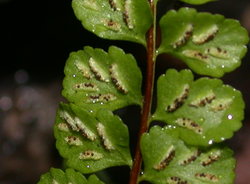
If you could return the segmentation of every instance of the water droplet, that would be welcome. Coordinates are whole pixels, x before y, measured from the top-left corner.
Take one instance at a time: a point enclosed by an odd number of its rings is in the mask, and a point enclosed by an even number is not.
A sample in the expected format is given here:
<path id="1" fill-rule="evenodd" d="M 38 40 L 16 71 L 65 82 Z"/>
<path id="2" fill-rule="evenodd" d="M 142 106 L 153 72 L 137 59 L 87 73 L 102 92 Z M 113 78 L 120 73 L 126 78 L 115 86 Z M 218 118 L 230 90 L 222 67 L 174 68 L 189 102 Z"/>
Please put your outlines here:
<path id="1" fill-rule="evenodd" d="M 233 119 L 233 115 L 230 114 L 226 117 L 230 120 L 232 120 Z"/>
<path id="2" fill-rule="evenodd" d="M 210 145 L 214 144 L 213 143 L 213 140 L 209 140 L 208 143 Z"/>
<path id="3" fill-rule="evenodd" d="M 74 73 L 73 75 L 74 79 L 76 76 Z"/>

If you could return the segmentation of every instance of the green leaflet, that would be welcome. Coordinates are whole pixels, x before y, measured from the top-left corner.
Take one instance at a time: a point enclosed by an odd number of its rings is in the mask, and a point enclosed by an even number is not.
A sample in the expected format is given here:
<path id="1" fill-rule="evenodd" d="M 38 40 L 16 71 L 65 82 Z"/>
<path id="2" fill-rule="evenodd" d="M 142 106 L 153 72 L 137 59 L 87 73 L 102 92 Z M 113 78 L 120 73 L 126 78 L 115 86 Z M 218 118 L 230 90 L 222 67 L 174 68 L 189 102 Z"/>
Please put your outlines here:
<path id="1" fill-rule="evenodd" d="M 152 17 L 148 1 L 146 0 L 73 0 L 72 4 L 76 17 L 81 21 L 83 26 L 88 30 L 103 38 L 118 40 L 124 40 L 136 42 L 141 44 L 146 45 L 145 35 L 152 23 Z"/>
<path id="2" fill-rule="evenodd" d="M 174 125 L 180 131 L 180 136 L 186 143 L 194 145 L 208 145 L 214 142 L 220 142 L 232 136 L 234 131 L 238 130 L 241 126 L 241 120 L 243 119 L 244 109 L 244 104 L 241 93 L 228 85 L 224 85 L 221 80 L 217 79 L 201 78 L 193 82 L 193 76 L 191 70 L 183 70 L 179 72 L 173 69 L 170 69 L 158 79 L 157 88 L 157 106 L 156 111 L 153 115 L 152 119 L 162 121 L 168 124 Z"/>
<path id="3" fill-rule="evenodd" d="M 49 172 L 41 176 L 40 181 L 39 180 L 38 184 L 105 184 L 102 182 L 94 175 L 89 176 L 88 180 L 80 173 L 75 171 L 72 169 L 66 169 L 66 171 L 64 173 L 62 170 L 54 168 L 51 168 Z"/>
<path id="4" fill-rule="evenodd" d="M 118 116 L 116 116 L 110 111 L 103 109 L 98 111 L 95 118 L 92 113 L 86 111 L 73 104 L 69 105 L 65 104 L 61 104 L 58 110 L 54 128 L 54 132 L 56 139 L 56 146 L 60 154 L 66 161 L 67 166 L 71 167 L 80 171 L 83 173 L 90 173 L 114 166 L 126 165 L 130 166 L 132 165 L 132 161 L 129 150 L 129 136 L 127 127 Z"/>
<path id="5" fill-rule="evenodd" d="M 178 131 L 173 128 L 161 128 L 157 126 L 151 128 L 150 132 L 143 135 L 141 143 L 142 156 L 144 161 L 144 169 L 143 174 L 140 179 L 149 181 L 153 184 L 224 184 L 233 184 L 235 161 L 232 156 L 232 152 L 229 148 L 223 147 L 225 148 L 214 147 L 203 150 L 198 150 L 198 148 L 185 145 L 178 137 Z"/>
<path id="6" fill-rule="evenodd" d="M 100 49 L 94 49 L 90 47 L 84 47 L 84 50 L 71 53 L 64 70 L 66 76 L 63 82 L 63 86 L 64 88 L 62 93 L 65 98 L 71 102 L 76 104 L 85 109 L 87 109 L 91 112 L 95 112 L 99 109 L 103 108 L 113 110 L 115 110 L 128 105 L 134 104 L 141 105 L 142 103 L 141 86 L 142 76 L 139 68 L 133 56 L 129 54 L 126 54 L 120 49 L 111 45 L 107 53 Z"/>
<path id="7" fill-rule="evenodd" d="M 179 0 L 181 1 L 189 4 L 198 5 L 204 4 L 208 2 L 215 1 L 217 0 Z"/>
<path id="8" fill-rule="evenodd" d="M 221 15 L 214 15 L 207 13 L 197 13 L 195 9 L 187 8 L 182 8 L 178 11 L 172 10 L 162 17 L 160 23 L 162 34 L 162 42 L 158 50 L 159 53 L 169 53 L 183 60 L 188 66 L 198 74 L 207 75 L 215 77 L 219 77 L 223 76 L 225 72 L 229 72 L 240 66 L 242 57 L 244 56 L 247 50 L 246 45 L 249 40 L 247 31 L 242 27 L 240 25 L 238 21 L 231 19 L 226 19 Z"/>

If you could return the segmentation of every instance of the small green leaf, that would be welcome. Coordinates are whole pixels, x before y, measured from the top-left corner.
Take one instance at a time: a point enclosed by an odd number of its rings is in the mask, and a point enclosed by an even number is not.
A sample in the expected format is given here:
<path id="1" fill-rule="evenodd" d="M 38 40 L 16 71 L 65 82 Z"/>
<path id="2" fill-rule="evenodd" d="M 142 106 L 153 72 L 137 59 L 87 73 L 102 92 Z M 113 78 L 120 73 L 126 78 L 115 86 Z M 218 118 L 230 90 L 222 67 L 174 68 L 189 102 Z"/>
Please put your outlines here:
<path id="1" fill-rule="evenodd" d="M 90 47 L 86 47 L 80 51 L 71 53 L 65 67 L 65 74 L 66 76 L 63 82 L 63 86 L 64 88 L 62 94 L 66 98 L 71 102 L 76 104 L 85 109 L 95 112 L 99 109 L 103 108 L 113 110 L 115 110 L 128 105 L 134 104 L 141 105 L 142 103 L 141 86 L 142 76 L 139 68 L 133 56 L 129 54 L 125 54 L 122 50 L 116 47 L 112 46 L 107 53 L 100 49 L 94 49 Z"/>
<path id="2" fill-rule="evenodd" d="M 140 179 L 149 181 L 153 184 L 218 184 L 233 184 L 235 161 L 232 156 L 232 151 L 228 148 L 224 147 L 222 148 L 216 147 L 200 150 L 196 147 L 186 146 L 182 140 L 178 138 L 178 131 L 173 128 L 162 128 L 155 126 L 147 133 L 142 136 L 141 147 L 144 164 L 144 169 L 143 174 Z"/>
<path id="3" fill-rule="evenodd" d="M 80 173 L 72 169 L 66 169 L 66 171 L 64 173 L 62 170 L 54 168 L 51 168 L 49 172 L 41 176 L 40 181 L 37 183 L 40 184 L 79 184 L 105 184 L 99 180 L 95 175 L 91 175 L 88 179 L 88 180 Z"/>
<path id="4" fill-rule="evenodd" d="M 93 117 L 93 114 L 86 111 L 73 104 L 69 105 L 65 104 L 61 104 L 58 110 L 54 129 L 56 140 L 56 145 L 61 156 L 66 159 L 66 163 L 67 165 L 84 173 L 90 173 L 114 166 L 126 165 L 131 166 L 132 162 L 129 150 L 129 136 L 127 127 L 118 116 L 116 116 L 110 111 L 103 109 L 99 110 L 96 115 L 96 118 Z"/>
<path id="5" fill-rule="evenodd" d="M 94 33 L 98 36 L 102 38 L 112 39 L 117 40 L 124 40 L 136 42 L 141 44 L 146 45 L 145 35 L 152 23 L 152 15 L 150 9 L 149 4 L 147 0 L 73 0 L 72 4 L 76 17 L 81 21 L 83 26 L 88 30 Z"/>
<path id="6" fill-rule="evenodd" d="M 224 75 L 224 73 L 229 72 L 240 66 L 242 57 L 244 56 L 247 50 L 246 45 L 249 40 L 247 31 L 242 27 L 240 25 L 238 21 L 231 19 L 226 19 L 221 15 L 214 15 L 207 13 L 197 13 L 195 9 L 187 8 L 183 8 L 178 11 L 172 10 L 162 17 L 160 23 L 162 34 L 162 42 L 158 51 L 160 53 L 169 53 L 184 61 L 188 66 L 198 74 L 207 75 L 215 77 L 220 77 Z"/>
<path id="7" fill-rule="evenodd" d="M 195 5 L 199 5 L 214 1 L 217 1 L 215 0 L 180 0 L 180 1 L 190 4 Z"/>
<path id="8" fill-rule="evenodd" d="M 155 114 L 153 116 L 153 120 L 158 120 L 175 126 L 180 132 L 180 137 L 189 144 L 196 145 L 208 145 L 214 142 L 220 142 L 228 138 L 232 137 L 234 131 L 238 130 L 241 126 L 241 122 L 244 115 L 244 104 L 241 93 L 228 85 L 224 85 L 221 80 L 217 79 L 201 78 L 193 82 L 193 76 L 191 70 L 183 70 L 179 72 L 173 69 L 166 71 L 166 75 L 162 75 L 158 80 L 157 101 L 158 102 Z"/>

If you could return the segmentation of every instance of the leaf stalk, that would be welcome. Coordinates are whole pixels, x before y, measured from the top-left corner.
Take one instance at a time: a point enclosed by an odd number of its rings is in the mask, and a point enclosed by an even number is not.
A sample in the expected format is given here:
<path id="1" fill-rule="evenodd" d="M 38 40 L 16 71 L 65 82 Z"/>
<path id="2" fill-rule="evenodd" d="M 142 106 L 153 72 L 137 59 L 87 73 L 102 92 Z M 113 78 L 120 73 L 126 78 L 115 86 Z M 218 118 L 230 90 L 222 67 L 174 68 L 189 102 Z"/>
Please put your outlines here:
<path id="1" fill-rule="evenodd" d="M 153 23 L 149 30 L 147 34 L 147 60 L 146 81 L 144 92 L 144 98 L 141 116 L 140 125 L 135 153 L 133 166 L 130 173 L 130 177 L 129 184 L 137 184 L 138 182 L 138 178 L 141 171 L 142 159 L 142 157 L 140 147 L 141 138 L 144 133 L 148 130 L 149 121 L 151 114 L 152 99 L 153 95 L 154 79 L 155 70 L 156 50 L 156 1 L 154 0 L 149 0 L 149 2 L 151 10 L 153 17 Z"/>

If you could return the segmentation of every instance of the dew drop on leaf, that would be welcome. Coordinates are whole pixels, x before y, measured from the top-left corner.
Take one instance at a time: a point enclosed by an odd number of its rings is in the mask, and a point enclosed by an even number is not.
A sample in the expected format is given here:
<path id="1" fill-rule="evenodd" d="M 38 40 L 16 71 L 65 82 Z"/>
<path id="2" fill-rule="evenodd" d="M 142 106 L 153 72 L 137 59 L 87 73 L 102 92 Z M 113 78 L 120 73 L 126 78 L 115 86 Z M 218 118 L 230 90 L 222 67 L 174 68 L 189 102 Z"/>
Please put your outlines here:
<path id="1" fill-rule="evenodd" d="M 213 140 L 209 140 L 208 143 L 210 145 L 214 144 L 213 143 Z"/>
<path id="2" fill-rule="evenodd" d="M 226 117 L 230 120 L 232 120 L 233 119 L 233 115 L 230 114 Z"/>

